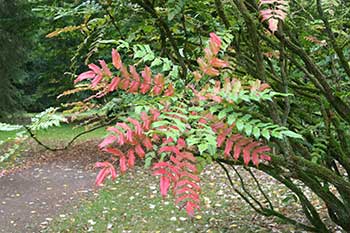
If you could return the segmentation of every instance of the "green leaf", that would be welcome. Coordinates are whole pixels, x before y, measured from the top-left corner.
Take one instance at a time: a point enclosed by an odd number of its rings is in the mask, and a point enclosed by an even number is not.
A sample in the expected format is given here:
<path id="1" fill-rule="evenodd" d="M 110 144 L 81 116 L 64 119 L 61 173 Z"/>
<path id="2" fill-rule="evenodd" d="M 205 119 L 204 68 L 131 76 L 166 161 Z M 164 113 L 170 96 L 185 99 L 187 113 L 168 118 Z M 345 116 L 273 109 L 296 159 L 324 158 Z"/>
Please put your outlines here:
<path id="1" fill-rule="evenodd" d="M 291 138 L 296 138 L 303 139 L 303 136 L 294 132 L 287 130 L 289 131 L 284 131 L 282 132 L 283 134 L 284 135 Z"/>
<path id="2" fill-rule="evenodd" d="M 228 125 L 232 125 L 236 120 L 237 119 L 237 115 L 235 113 L 230 115 L 229 115 L 227 119 L 227 121 Z"/>
<path id="3" fill-rule="evenodd" d="M 239 132 L 240 131 L 241 132 L 243 130 L 244 126 L 244 122 L 240 119 L 236 122 L 236 126 Z"/>
<path id="4" fill-rule="evenodd" d="M 256 139 L 259 139 L 260 137 L 260 129 L 257 127 L 253 127 L 253 134 Z"/>
<path id="5" fill-rule="evenodd" d="M 171 123 L 168 121 L 162 120 L 164 121 L 159 121 L 152 123 L 152 128 L 156 128 L 162 126 L 168 125 Z"/>
<path id="6" fill-rule="evenodd" d="M 162 60 L 160 58 L 156 58 L 156 60 L 155 58 L 151 64 L 151 68 L 152 67 L 158 66 L 162 64 Z"/>
<path id="7" fill-rule="evenodd" d="M 172 64 L 169 60 L 165 60 L 164 58 L 164 61 L 162 69 L 163 73 L 165 71 L 169 71 L 171 68 L 171 64 Z"/>
<path id="8" fill-rule="evenodd" d="M 223 110 L 221 110 L 218 115 L 218 117 L 220 120 L 226 117 L 226 113 L 227 114 L 225 109 Z"/>
<path id="9" fill-rule="evenodd" d="M 209 154 L 215 157 L 217 156 L 217 146 L 216 145 L 212 146 L 214 145 L 209 145 L 208 148 Z"/>
<path id="10" fill-rule="evenodd" d="M 198 145 L 198 149 L 200 153 L 200 154 L 204 154 L 202 153 L 208 149 L 208 144 L 204 143 L 206 144 L 200 144 Z"/>
<path id="11" fill-rule="evenodd" d="M 249 136 L 250 136 L 252 132 L 252 128 L 253 128 L 251 124 L 246 124 L 244 128 L 245 130 L 246 135 Z"/>
<path id="12" fill-rule="evenodd" d="M 269 130 L 265 129 L 263 129 L 261 133 L 263 137 L 267 139 L 269 142 L 270 136 Z"/>
<path id="13" fill-rule="evenodd" d="M 271 136 L 279 139 L 283 139 L 283 136 L 281 132 L 276 130 L 274 130 L 271 132 Z"/>

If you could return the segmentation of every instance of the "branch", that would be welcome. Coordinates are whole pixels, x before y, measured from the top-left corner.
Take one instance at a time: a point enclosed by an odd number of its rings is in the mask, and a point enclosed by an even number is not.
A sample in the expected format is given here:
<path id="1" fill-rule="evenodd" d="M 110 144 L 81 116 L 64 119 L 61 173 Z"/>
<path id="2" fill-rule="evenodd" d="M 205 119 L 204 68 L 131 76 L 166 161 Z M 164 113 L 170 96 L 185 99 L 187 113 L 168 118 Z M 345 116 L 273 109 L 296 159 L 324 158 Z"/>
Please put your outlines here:
<path id="1" fill-rule="evenodd" d="M 88 130 L 82 132 L 73 137 L 64 147 L 60 148 L 54 148 L 47 145 L 37 138 L 37 137 L 33 132 L 29 126 L 24 125 L 23 127 L 26 129 L 30 136 L 32 138 L 40 145 L 46 149 L 50 151 L 60 151 L 68 149 L 68 147 L 72 145 L 74 141 L 75 141 L 80 137 L 85 134 L 92 132 L 100 128 L 110 125 L 111 122 L 115 120 L 116 119 L 113 119 L 105 123 L 94 127 Z"/>
<path id="2" fill-rule="evenodd" d="M 167 23 L 165 22 L 163 18 L 159 16 L 154 8 L 152 3 L 148 0 L 133 0 L 138 4 L 156 20 L 156 24 L 157 24 L 163 29 L 165 34 L 169 40 L 171 45 L 173 48 L 175 54 L 180 64 L 182 70 L 181 74 L 182 78 L 186 78 L 187 74 L 187 68 L 185 64 L 184 59 L 181 55 L 175 39 L 174 38 Z"/>
<path id="3" fill-rule="evenodd" d="M 317 9 L 320 16 L 325 26 L 325 29 L 327 33 L 330 40 L 330 43 L 334 49 L 339 58 L 341 66 L 342 66 L 347 74 L 348 77 L 350 77 L 350 66 L 345 57 L 342 50 L 341 49 L 338 45 L 334 34 L 329 23 L 328 19 L 325 17 L 324 12 L 322 8 L 321 0 L 317 0 Z"/>
<path id="4" fill-rule="evenodd" d="M 223 6 L 221 0 L 215 0 L 215 2 L 216 10 L 220 18 L 223 22 L 225 26 L 226 29 L 229 29 L 231 25 L 230 24 L 225 14 Z"/>

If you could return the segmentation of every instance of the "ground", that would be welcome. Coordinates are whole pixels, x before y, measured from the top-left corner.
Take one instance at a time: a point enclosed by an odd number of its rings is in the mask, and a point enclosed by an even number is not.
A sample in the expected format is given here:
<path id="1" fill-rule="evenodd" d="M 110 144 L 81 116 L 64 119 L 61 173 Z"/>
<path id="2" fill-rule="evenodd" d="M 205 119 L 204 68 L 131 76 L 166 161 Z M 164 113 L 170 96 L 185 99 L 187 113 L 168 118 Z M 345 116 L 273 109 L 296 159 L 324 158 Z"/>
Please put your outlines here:
<path id="1" fill-rule="evenodd" d="M 231 188 L 224 173 L 217 164 L 208 166 L 202 171 L 202 204 L 201 209 L 193 219 L 189 219 L 183 211 L 179 211 L 174 207 L 172 197 L 164 200 L 160 197 L 157 177 L 152 177 L 150 170 L 144 169 L 140 163 L 133 171 L 119 177 L 115 182 L 109 182 L 103 189 L 98 189 L 93 185 L 96 171 L 93 167 L 94 162 L 104 160 L 107 155 L 97 150 L 97 140 L 79 142 L 66 151 L 49 152 L 35 146 L 26 153 L 28 157 L 21 162 L 19 167 L 9 170 L 0 177 L 0 223 L 2 232 L 143 232 L 299 232 L 293 226 L 285 224 L 277 219 L 263 217 L 255 213 Z M 287 190 L 278 184 L 274 180 L 262 173 L 256 172 L 257 178 L 263 182 L 264 189 L 278 210 L 302 222 L 307 223 L 300 211 L 300 207 Z M 247 188 L 261 199 L 261 194 L 257 194 L 254 182 L 247 172 L 242 168 L 238 168 L 241 175 L 247 182 Z M 232 173 L 234 180 L 234 185 L 242 189 L 237 173 Z"/>
<path id="2" fill-rule="evenodd" d="M 0 223 L 1 227 L 0 232 L 38 232 L 46 227 L 53 218 L 61 214 L 65 215 L 76 207 L 80 200 L 92 194 L 97 189 L 94 185 L 94 181 L 96 173 L 92 168 L 94 162 L 103 159 L 103 154 L 93 150 L 93 155 L 83 156 L 82 150 L 88 151 L 83 143 L 66 151 L 50 153 L 39 148 L 29 150 L 26 154 L 28 157 L 22 158 L 21 165 L 15 167 L 7 170 L 0 178 Z"/>

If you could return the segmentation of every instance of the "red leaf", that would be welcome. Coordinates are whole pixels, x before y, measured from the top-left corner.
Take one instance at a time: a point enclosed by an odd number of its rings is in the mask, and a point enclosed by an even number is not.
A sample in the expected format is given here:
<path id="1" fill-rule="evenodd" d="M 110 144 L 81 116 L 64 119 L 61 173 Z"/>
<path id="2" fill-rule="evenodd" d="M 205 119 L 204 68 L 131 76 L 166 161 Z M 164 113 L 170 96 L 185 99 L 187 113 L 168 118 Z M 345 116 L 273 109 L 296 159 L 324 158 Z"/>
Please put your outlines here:
<path id="1" fill-rule="evenodd" d="M 115 68 L 119 70 L 121 68 L 122 64 L 121 60 L 120 55 L 115 49 L 112 49 L 112 62 Z"/>
<path id="2" fill-rule="evenodd" d="M 226 144 L 224 152 L 225 158 L 227 158 L 229 156 L 233 146 L 233 141 L 229 139 L 227 139 L 226 142 Z"/>
<path id="3" fill-rule="evenodd" d="M 192 162 L 195 162 L 196 160 L 196 159 L 192 153 L 188 152 L 184 151 L 186 152 L 181 152 L 180 155 L 181 158 L 188 160 Z"/>
<path id="4" fill-rule="evenodd" d="M 119 161 L 120 165 L 120 170 L 123 174 L 124 173 L 127 171 L 126 158 L 125 156 L 121 156 Z"/>
<path id="5" fill-rule="evenodd" d="M 212 32 L 211 34 L 210 32 L 210 42 L 216 44 L 220 49 L 221 45 L 221 41 L 220 37 L 216 35 L 216 34 Z"/>
<path id="6" fill-rule="evenodd" d="M 198 71 L 194 71 L 193 73 L 195 81 L 199 82 L 198 81 L 202 78 L 202 76 Z"/>
<path id="7" fill-rule="evenodd" d="M 107 168 L 104 168 L 100 170 L 96 178 L 95 183 L 96 186 L 101 186 L 103 182 L 108 175 L 109 171 Z"/>
<path id="8" fill-rule="evenodd" d="M 205 48 L 204 50 L 205 54 L 205 58 L 208 62 L 209 61 L 213 58 L 214 54 L 212 52 L 209 48 Z"/>
<path id="9" fill-rule="evenodd" d="M 214 76 L 214 77 L 219 75 L 220 73 L 218 70 L 212 67 L 210 67 L 208 66 L 204 71 L 204 73 L 210 76 Z"/>
<path id="10" fill-rule="evenodd" d="M 145 147 L 149 150 L 152 150 L 153 149 L 153 145 L 151 139 L 150 138 L 146 136 L 147 137 L 144 137 L 142 142 Z"/>
<path id="11" fill-rule="evenodd" d="M 252 156 L 252 160 L 254 165 L 257 166 L 258 166 L 259 162 L 259 154 L 264 152 L 269 152 L 271 149 L 267 146 L 263 146 L 258 148 L 254 150 L 253 149 Z M 263 154 L 261 154 L 260 157 L 260 158 L 264 160 L 269 161 L 271 160 L 270 156 Z"/>
<path id="12" fill-rule="evenodd" d="M 127 120 L 134 125 L 135 130 L 136 134 L 140 136 L 143 132 L 141 125 L 137 120 L 130 117 L 128 117 Z"/>
<path id="13" fill-rule="evenodd" d="M 140 92 L 143 94 L 147 93 L 150 90 L 151 86 L 151 74 L 152 76 L 150 68 L 146 66 L 142 72 L 141 74 L 143 78 L 143 81 L 140 87 Z"/>
<path id="14" fill-rule="evenodd" d="M 74 83 L 75 83 L 79 82 L 83 80 L 90 79 L 94 78 L 96 76 L 95 72 L 94 72 L 90 70 L 80 74 L 74 81 Z"/>
<path id="15" fill-rule="evenodd" d="M 87 66 L 96 74 L 96 75 L 101 76 L 103 75 L 101 70 L 100 67 L 99 67 L 96 65 L 92 63 Z"/>
<path id="16" fill-rule="evenodd" d="M 218 54 L 219 51 L 221 46 L 221 39 L 214 33 L 210 33 L 210 40 L 209 45 L 210 49 L 214 55 Z"/>
<path id="17" fill-rule="evenodd" d="M 151 109 L 150 112 L 152 115 L 153 122 L 154 121 L 156 121 L 160 115 L 160 112 L 156 109 Z"/>
<path id="18" fill-rule="evenodd" d="M 103 73 L 107 76 L 110 77 L 112 77 L 112 74 L 105 61 L 103 60 L 99 60 L 99 62 L 102 68 Z"/>
<path id="19" fill-rule="evenodd" d="M 259 145 L 261 144 L 258 142 L 253 142 L 249 144 L 243 149 L 243 156 L 244 164 L 247 165 L 248 165 L 248 164 L 250 160 L 250 150 Z M 255 160 L 258 158 L 252 158 L 254 165 L 257 161 L 258 164 L 258 160 Z"/>
<path id="20" fill-rule="evenodd" d="M 161 176 L 160 179 L 160 191 L 162 196 L 165 197 L 166 197 L 170 186 L 170 180 L 169 178 L 165 176 Z"/>
<path id="21" fill-rule="evenodd" d="M 109 153 L 113 154 L 119 157 L 125 156 L 124 155 L 124 153 L 118 149 L 116 148 L 106 148 L 103 150 Z"/>
<path id="22" fill-rule="evenodd" d="M 176 187 L 177 188 L 184 186 L 190 187 L 190 188 L 194 189 L 199 192 L 200 190 L 200 186 L 195 183 L 191 181 L 185 180 L 179 180 L 181 181 L 177 182 Z"/>
<path id="23" fill-rule="evenodd" d="M 109 85 L 108 90 L 108 92 L 111 92 L 117 89 L 119 84 L 121 80 L 120 77 L 114 77 Z"/>
<path id="24" fill-rule="evenodd" d="M 120 83 L 120 88 L 123 90 L 127 90 L 128 89 L 130 84 L 130 80 L 125 78 L 121 80 Z"/>
<path id="25" fill-rule="evenodd" d="M 131 168 L 133 168 L 135 164 L 135 157 L 134 150 L 130 149 L 127 154 L 128 158 L 128 166 Z"/>
<path id="26" fill-rule="evenodd" d="M 141 118 L 143 122 L 142 126 L 144 129 L 144 130 L 148 131 L 150 128 L 151 122 L 150 118 L 147 114 L 146 112 L 141 112 L 141 114 L 140 118 Z"/>
<path id="27" fill-rule="evenodd" d="M 177 154 L 181 153 L 180 152 L 179 149 L 175 146 L 164 146 L 162 147 L 158 150 L 158 152 L 159 154 L 165 152 L 171 152 Z"/>
<path id="28" fill-rule="evenodd" d="M 216 58 L 213 58 L 210 62 L 211 65 L 216 68 L 221 68 L 228 67 L 229 65 L 229 63 L 223 60 L 219 59 L 215 57 Z"/>
<path id="29" fill-rule="evenodd" d="M 138 89 L 140 85 L 140 77 L 136 70 L 135 66 L 130 66 L 130 72 L 133 78 L 133 82 L 132 80 L 129 91 L 131 93 L 137 93 L 138 91 Z"/>
<path id="30" fill-rule="evenodd" d="M 111 175 L 111 179 L 114 180 L 117 176 L 116 170 L 115 170 L 114 166 L 110 166 L 112 167 L 109 167 L 109 172 Z"/>
<path id="31" fill-rule="evenodd" d="M 217 147 L 221 147 L 227 136 L 232 130 L 232 127 L 229 127 L 229 128 L 225 130 L 220 134 L 217 137 Z"/>
<path id="32" fill-rule="evenodd" d="M 201 71 L 203 72 L 207 69 L 208 65 L 209 64 L 206 64 L 202 58 L 198 58 L 197 61 L 197 62 L 199 66 Z"/>
<path id="33" fill-rule="evenodd" d="M 96 168 L 102 168 L 100 167 L 104 168 L 107 167 L 111 165 L 110 163 L 105 161 L 106 162 L 96 162 L 95 165 Z"/>
<path id="34" fill-rule="evenodd" d="M 160 168 L 160 169 L 155 170 L 153 173 L 154 176 L 161 175 L 161 176 L 166 175 L 168 175 L 169 172 L 165 169 L 164 168 Z"/>
<path id="35" fill-rule="evenodd" d="M 186 211 L 189 216 L 193 217 L 194 215 L 195 210 L 198 209 L 199 209 L 199 205 L 198 205 L 194 203 L 189 201 L 189 202 L 186 203 Z"/>
<path id="36" fill-rule="evenodd" d="M 195 181 L 198 182 L 200 182 L 200 178 L 196 175 L 186 171 L 182 171 L 180 175 L 181 175 L 181 178 L 185 177 L 190 178 Z"/>
<path id="37" fill-rule="evenodd" d="M 260 157 L 260 159 L 268 161 L 271 161 L 271 157 L 265 154 L 261 154 Z"/>
<path id="38" fill-rule="evenodd" d="M 236 161 L 238 159 L 242 149 L 242 145 L 243 146 L 249 143 L 252 139 L 243 138 L 243 139 L 236 143 L 234 147 L 234 156 L 233 156 Z"/>
<path id="39" fill-rule="evenodd" d="M 164 94 L 166 96 L 173 96 L 174 94 L 174 89 L 172 84 L 170 83 L 168 86 L 168 87 Z"/>
<path id="40" fill-rule="evenodd" d="M 132 142 L 133 141 L 132 132 L 131 128 L 125 123 L 117 123 L 116 126 L 118 126 L 124 129 L 125 131 L 126 129 L 126 139 L 130 142 Z"/>
<path id="41" fill-rule="evenodd" d="M 164 167 L 168 167 L 170 165 L 166 162 L 158 162 L 153 165 L 153 169 L 156 169 Z"/>
<path id="42" fill-rule="evenodd" d="M 196 194 L 196 191 L 192 189 L 191 189 L 188 187 L 183 187 L 183 188 L 176 190 L 176 194 L 179 195 L 184 194 L 185 192 L 185 194 L 189 193 Z"/>
<path id="43" fill-rule="evenodd" d="M 100 81 L 102 80 L 103 76 L 101 75 L 96 75 L 94 79 L 93 79 L 91 83 L 91 87 L 93 87 L 93 88 L 97 86 Z"/>
<path id="44" fill-rule="evenodd" d="M 185 140 L 183 138 L 179 138 L 177 141 L 177 147 L 180 149 L 185 148 L 187 146 Z"/>
<path id="45" fill-rule="evenodd" d="M 99 145 L 100 150 L 101 148 L 105 148 L 107 146 L 111 144 L 118 139 L 117 138 L 117 137 L 113 135 L 108 135 L 110 136 L 107 136 Z"/>
<path id="46" fill-rule="evenodd" d="M 100 186 L 103 182 L 106 177 L 110 174 L 111 174 L 113 180 L 116 176 L 116 173 L 114 168 L 112 164 L 108 162 L 97 162 L 95 165 L 95 167 L 102 167 L 102 168 L 98 174 L 96 178 L 95 183 L 98 186 Z"/>
<path id="47" fill-rule="evenodd" d="M 176 205 L 185 200 L 188 199 L 198 202 L 199 200 L 199 195 L 197 193 L 193 192 L 194 193 L 190 193 L 183 195 L 182 195 L 176 199 Z"/>
<path id="48" fill-rule="evenodd" d="M 154 79 L 154 83 L 153 92 L 154 95 L 159 95 L 161 94 L 164 87 L 164 79 L 162 74 L 157 74 Z"/>
<path id="49" fill-rule="evenodd" d="M 126 142 L 125 141 L 124 134 L 117 129 L 118 128 L 112 127 L 108 127 L 107 130 L 110 131 L 111 131 L 118 134 L 118 138 L 117 139 L 119 144 L 122 145 Z"/>
<path id="50" fill-rule="evenodd" d="M 144 158 L 145 154 L 145 152 L 142 147 L 141 144 L 137 144 L 135 148 L 135 151 L 137 155 L 141 158 Z"/>

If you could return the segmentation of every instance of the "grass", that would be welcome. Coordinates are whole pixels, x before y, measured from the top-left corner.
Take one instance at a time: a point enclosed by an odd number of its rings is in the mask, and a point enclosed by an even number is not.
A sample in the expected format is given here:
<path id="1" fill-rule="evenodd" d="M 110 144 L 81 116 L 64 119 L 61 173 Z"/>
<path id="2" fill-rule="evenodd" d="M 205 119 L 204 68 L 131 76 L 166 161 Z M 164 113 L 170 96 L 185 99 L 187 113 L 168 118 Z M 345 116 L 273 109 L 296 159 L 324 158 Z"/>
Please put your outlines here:
<path id="1" fill-rule="evenodd" d="M 52 127 L 48 129 L 34 132 L 38 139 L 43 141 L 46 142 L 68 142 L 79 133 L 84 132 L 84 128 L 73 125 L 66 124 L 62 124 L 61 126 L 56 127 Z M 83 141 L 91 139 L 100 138 L 104 137 L 106 133 L 104 128 L 100 128 L 98 129 L 93 131 L 85 134 L 80 137 L 79 136 L 79 140 Z M 20 131 L 18 130 L 16 131 L 0 131 L 0 141 L 5 140 L 7 140 L 15 138 L 17 133 Z"/>
<path id="2" fill-rule="evenodd" d="M 48 129 L 35 132 L 35 134 L 38 138 L 39 139 L 47 142 L 52 141 L 58 141 L 67 142 L 71 140 L 74 136 L 84 131 L 84 128 L 73 125 L 65 124 L 60 125 L 62 126 L 56 127 L 52 127 Z M 83 136 L 79 137 L 79 140 L 86 140 L 96 138 L 102 138 L 105 134 L 105 128 L 101 128 L 96 130 L 83 135 Z M 15 131 L 4 132 L 6 131 L 0 131 L 0 141 L 14 138 L 19 131 Z"/>
<path id="3" fill-rule="evenodd" d="M 37 132 L 36 132 L 38 139 L 45 141 L 57 141 L 68 142 L 79 133 L 84 132 L 84 128 L 83 127 L 79 127 L 72 125 L 64 124 L 59 127 L 56 127 L 50 128 L 46 130 L 41 130 Z M 78 139 L 82 141 L 83 141 L 91 139 L 95 139 L 104 137 L 106 133 L 105 129 L 104 128 L 100 128 L 98 129 L 83 135 Z"/>
<path id="4" fill-rule="evenodd" d="M 275 224 L 272 219 L 262 219 L 251 209 L 236 195 L 231 190 L 224 175 L 217 171 L 217 166 L 208 171 L 204 175 L 204 182 L 202 182 L 202 201 L 201 210 L 191 219 L 186 215 L 185 211 L 179 211 L 174 205 L 173 199 L 170 195 L 165 201 L 160 196 L 158 189 L 158 178 L 151 176 L 149 171 L 139 168 L 132 172 L 119 177 L 115 182 L 110 182 L 96 194 L 96 198 L 85 201 L 79 208 L 54 220 L 46 231 L 46 233 L 59 232 L 174 232 L 271 232 L 272 228 L 278 232 L 293 232 L 294 228 L 292 226 Z"/>

